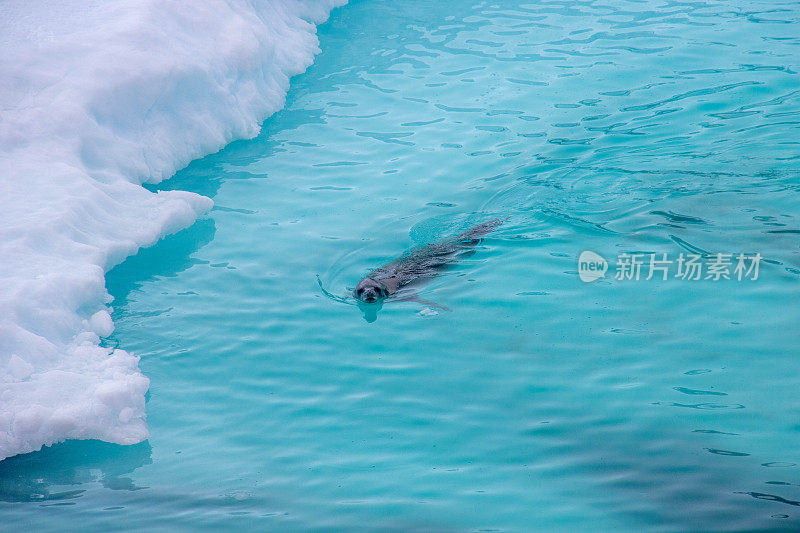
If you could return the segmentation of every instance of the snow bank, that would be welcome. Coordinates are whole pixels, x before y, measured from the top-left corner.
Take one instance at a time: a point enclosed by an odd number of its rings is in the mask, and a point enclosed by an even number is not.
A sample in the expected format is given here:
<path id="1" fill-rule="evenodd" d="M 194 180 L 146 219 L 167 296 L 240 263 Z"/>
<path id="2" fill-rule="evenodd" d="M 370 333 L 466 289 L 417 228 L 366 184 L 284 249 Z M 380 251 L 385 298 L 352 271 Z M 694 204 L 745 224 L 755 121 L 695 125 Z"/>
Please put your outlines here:
<path id="1" fill-rule="evenodd" d="M 95 438 L 128 445 L 147 438 L 144 395 L 149 381 L 138 370 L 138 358 L 124 350 L 100 348 L 99 339 L 113 331 L 103 273 L 139 249 L 187 226 L 212 206 L 211 200 L 193 193 L 174 191 L 152 194 L 140 185 L 166 178 L 195 158 L 217 150 L 234 139 L 256 136 L 261 120 L 283 106 L 290 76 L 304 71 L 318 51 L 315 25 L 325 20 L 331 8 L 347 0 L 206 0 L 197 3 L 162 0 L 5 0 L 0 3 L 0 459 L 69 438 Z"/>

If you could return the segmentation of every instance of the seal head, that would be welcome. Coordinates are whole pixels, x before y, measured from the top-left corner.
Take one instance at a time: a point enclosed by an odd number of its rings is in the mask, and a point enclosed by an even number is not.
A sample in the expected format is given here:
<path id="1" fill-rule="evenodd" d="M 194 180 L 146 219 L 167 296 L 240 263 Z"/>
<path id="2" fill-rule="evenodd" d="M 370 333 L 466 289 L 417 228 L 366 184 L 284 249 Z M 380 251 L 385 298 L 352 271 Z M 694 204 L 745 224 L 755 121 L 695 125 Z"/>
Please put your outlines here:
<path id="1" fill-rule="evenodd" d="M 383 283 L 372 278 L 363 278 L 358 284 L 354 292 L 356 298 L 363 302 L 370 303 L 374 303 L 388 296 L 389 292 Z"/>

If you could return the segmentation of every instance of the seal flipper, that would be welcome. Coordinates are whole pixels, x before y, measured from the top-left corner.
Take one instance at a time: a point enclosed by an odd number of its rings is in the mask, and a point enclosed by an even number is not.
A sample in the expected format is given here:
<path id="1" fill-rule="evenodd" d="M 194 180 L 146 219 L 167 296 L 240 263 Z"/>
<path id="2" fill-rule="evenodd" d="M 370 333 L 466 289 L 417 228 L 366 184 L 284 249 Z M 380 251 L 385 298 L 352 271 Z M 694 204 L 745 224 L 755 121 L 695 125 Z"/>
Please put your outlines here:
<path id="1" fill-rule="evenodd" d="M 395 297 L 395 301 L 406 301 L 418 303 L 426 306 L 443 310 L 443 311 L 452 312 L 450 308 L 444 305 L 428 300 L 422 298 L 418 296 L 417 292 L 412 292 L 402 297 L 396 298 Z"/>
<path id="2" fill-rule="evenodd" d="M 457 240 L 468 243 L 473 246 L 478 244 L 478 240 L 482 237 L 491 232 L 496 228 L 506 222 L 510 217 L 510 215 L 503 219 L 494 219 L 474 226 L 458 235 Z"/>

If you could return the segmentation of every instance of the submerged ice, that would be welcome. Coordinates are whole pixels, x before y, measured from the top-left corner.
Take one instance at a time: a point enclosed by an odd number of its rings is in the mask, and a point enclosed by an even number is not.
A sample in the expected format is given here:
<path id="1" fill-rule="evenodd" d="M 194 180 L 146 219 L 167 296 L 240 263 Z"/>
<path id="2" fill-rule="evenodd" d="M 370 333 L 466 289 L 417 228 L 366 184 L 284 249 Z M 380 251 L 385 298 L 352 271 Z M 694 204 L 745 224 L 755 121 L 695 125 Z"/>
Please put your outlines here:
<path id="1" fill-rule="evenodd" d="M 100 347 L 100 339 L 114 331 L 103 274 L 140 248 L 189 225 L 213 205 L 209 198 L 182 191 L 151 193 L 140 184 L 160 182 L 193 159 L 216 150 L 232 140 L 256 135 L 264 118 L 282 107 L 290 78 L 308 67 L 318 49 L 315 25 L 325 21 L 330 10 L 346 0 L 265 0 L 260 2 L 214 0 L 198 3 L 123 0 L 54 2 L 9 0 L 0 4 L 0 208 L 0 459 L 64 440 L 94 438 L 127 445 L 147 438 L 144 397 L 149 381 L 138 369 L 138 357 L 124 350 Z"/>

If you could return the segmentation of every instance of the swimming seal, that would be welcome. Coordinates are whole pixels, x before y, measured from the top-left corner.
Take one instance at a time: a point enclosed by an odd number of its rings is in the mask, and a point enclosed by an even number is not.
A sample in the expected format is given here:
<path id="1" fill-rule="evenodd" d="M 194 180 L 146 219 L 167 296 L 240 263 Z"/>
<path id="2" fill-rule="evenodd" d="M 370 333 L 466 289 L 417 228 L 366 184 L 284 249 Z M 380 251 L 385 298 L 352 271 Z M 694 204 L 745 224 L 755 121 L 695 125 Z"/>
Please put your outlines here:
<path id="1" fill-rule="evenodd" d="M 506 220 L 496 219 L 476 225 L 458 235 L 410 251 L 393 261 L 374 270 L 358 283 L 353 293 L 356 299 L 365 303 L 378 303 L 387 298 L 396 294 L 400 289 L 420 280 L 433 277 L 445 267 L 457 261 L 464 253 L 472 251 L 480 242 L 480 238 L 491 232 Z M 403 299 L 441 307 L 413 296 Z"/>

